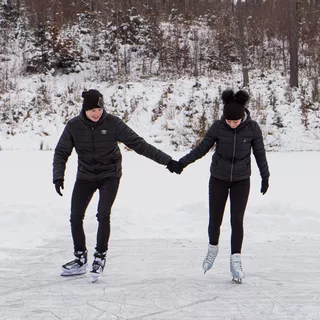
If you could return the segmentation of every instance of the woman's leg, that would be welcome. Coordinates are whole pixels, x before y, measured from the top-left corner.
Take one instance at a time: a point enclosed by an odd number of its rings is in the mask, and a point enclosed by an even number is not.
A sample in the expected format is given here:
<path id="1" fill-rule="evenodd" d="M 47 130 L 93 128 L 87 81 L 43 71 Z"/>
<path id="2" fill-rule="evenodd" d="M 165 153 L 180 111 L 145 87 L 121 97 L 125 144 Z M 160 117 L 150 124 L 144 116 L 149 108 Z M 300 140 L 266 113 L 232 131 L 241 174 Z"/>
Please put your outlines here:
<path id="1" fill-rule="evenodd" d="M 244 215 L 249 195 L 250 187 L 250 178 L 244 180 L 232 183 L 230 189 L 230 200 L 231 222 L 232 233 L 231 236 L 231 254 L 237 253 L 241 253 L 243 238 L 244 231 L 243 230 L 243 223 Z"/>
<path id="2" fill-rule="evenodd" d="M 222 224 L 225 207 L 228 195 L 229 183 L 225 181 L 219 180 L 211 176 L 209 183 L 209 224 L 208 228 L 209 242 L 212 245 L 217 245 L 219 241 L 221 224 Z"/>

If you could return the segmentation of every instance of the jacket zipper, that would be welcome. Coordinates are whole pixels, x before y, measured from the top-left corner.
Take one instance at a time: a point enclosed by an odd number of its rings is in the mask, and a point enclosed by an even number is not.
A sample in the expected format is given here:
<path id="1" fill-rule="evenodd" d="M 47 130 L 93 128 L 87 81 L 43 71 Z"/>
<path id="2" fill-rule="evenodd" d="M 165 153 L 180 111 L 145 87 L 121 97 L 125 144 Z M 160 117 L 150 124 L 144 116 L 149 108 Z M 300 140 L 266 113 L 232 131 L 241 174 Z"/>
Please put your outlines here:
<path id="1" fill-rule="evenodd" d="M 93 153 L 93 160 L 95 160 L 95 150 L 96 152 L 95 143 L 95 136 L 94 132 L 95 128 L 93 127 L 91 127 L 92 131 L 92 137 L 93 149 L 92 147 Z M 93 161 L 93 172 L 95 172 L 95 161 Z"/>
<path id="2" fill-rule="evenodd" d="M 231 168 L 230 177 L 230 181 L 231 183 L 233 179 L 232 178 L 233 173 L 234 161 L 235 154 L 236 140 L 236 129 L 234 129 L 234 135 L 233 150 L 232 161 Z"/>

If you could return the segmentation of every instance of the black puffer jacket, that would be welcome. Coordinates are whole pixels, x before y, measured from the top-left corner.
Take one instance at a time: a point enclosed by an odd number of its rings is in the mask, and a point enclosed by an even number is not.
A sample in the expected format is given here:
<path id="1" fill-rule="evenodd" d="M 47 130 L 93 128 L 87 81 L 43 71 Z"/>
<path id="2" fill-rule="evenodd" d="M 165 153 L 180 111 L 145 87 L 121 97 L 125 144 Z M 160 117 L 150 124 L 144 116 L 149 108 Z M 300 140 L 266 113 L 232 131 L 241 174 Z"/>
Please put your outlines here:
<path id="1" fill-rule="evenodd" d="M 251 148 L 255 157 L 262 179 L 268 179 L 270 175 L 261 130 L 257 122 L 251 120 L 249 111 L 246 108 L 246 118 L 236 129 L 232 129 L 226 122 L 223 115 L 220 120 L 216 120 L 209 129 L 200 144 L 180 160 L 184 167 L 204 156 L 216 143 L 216 149 L 213 155 L 210 171 L 212 176 L 218 179 L 231 182 L 243 180 L 251 176 Z"/>
<path id="2" fill-rule="evenodd" d="M 120 178 L 122 173 L 122 158 L 118 143 L 121 142 L 139 154 L 151 159 L 160 164 L 167 165 L 171 158 L 170 156 L 146 142 L 143 138 L 138 135 L 119 118 L 109 114 L 104 110 L 99 122 L 95 123 L 87 119 L 83 110 L 82 110 L 79 116 L 72 118 L 67 124 L 59 140 L 54 152 L 53 169 L 53 181 L 60 179 L 64 179 L 64 175 L 67 161 L 74 147 L 78 155 L 78 165 L 77 178 L 87 180 L 95 180 L 110 177 L 116 177 Z"/>

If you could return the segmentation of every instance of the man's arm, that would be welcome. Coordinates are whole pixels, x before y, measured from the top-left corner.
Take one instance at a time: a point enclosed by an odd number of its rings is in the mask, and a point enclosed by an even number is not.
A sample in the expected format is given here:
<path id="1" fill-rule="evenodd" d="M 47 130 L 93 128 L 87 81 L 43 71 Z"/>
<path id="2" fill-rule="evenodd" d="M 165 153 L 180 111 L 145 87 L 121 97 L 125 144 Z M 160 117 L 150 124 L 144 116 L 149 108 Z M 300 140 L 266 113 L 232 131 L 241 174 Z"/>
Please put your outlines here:
<path id="1" fill-rule="evenodd" d="M 58 180 L 64 180 L 64 176 L 65 172 L 66 164 L 70 155 L 71 155 L 73 148 L 74 145 L 72 136 L 70 131 L 69 124 L 67 124 L 59 140 L 55 149 L 53 161 L 53 182 L 57 181 Z"/>
<path id="2" fill-rule="evenodd" d="M 146 157 L 158 163 L 163 165 L 167 165 L 172 158 L 167 154 L 148 143 L 140 136 L 135 132 L 120 119 L 117 119 L 118 123 L 117 124 L 117 141 L 124 143 L 128 147 L 133 150 L 137 153 Z"/>

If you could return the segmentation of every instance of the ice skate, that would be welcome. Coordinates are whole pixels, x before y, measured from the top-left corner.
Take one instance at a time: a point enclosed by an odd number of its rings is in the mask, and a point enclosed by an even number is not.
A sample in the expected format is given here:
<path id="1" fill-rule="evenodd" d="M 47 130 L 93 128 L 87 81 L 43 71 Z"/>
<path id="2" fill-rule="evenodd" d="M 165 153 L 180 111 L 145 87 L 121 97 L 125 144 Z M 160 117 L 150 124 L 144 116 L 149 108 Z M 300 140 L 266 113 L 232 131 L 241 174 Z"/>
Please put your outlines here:
<path id="1" fill-rule="evenodd" d="M 214 245 L 208 244 L 208 252 L 204 260 L 202 265 L 204 272 L 204 274 L 209 270 L 211 269 L 214 262 L 218 253 L 219 249 L 218 245 Z"/>
<path id="2" fill-rule="evenodd" d="M 83 252 L 84 251 L 78 251 L 74 253 L 76 259 L 73 260 L 63 265 L 62 266 L 61 276 L 67 276 L 80 275 L 86 273 L 87 263 L 87 251 Z"/>
<path id="3" fill-rule="evenodd" d="M 105 264 L 105 261 L 106 253 L 101 253 L 97 251 L 94 254 L 94 260 L 92 264 L 92 269 L 91 267 L 90 273 L 92 277 L 92 282 L 96 282 L 103 272 Z"/>
<path id="4" fill-rule="evenodd" d="M 242 279 L 245 277 L 244 273 L 242 269 L 241 258 L 241 254 L 232 254 L 230 257 L 230 270 L 232 274 L 232 281 L 236 282 L 237 283 L 242 283 Z"/>

